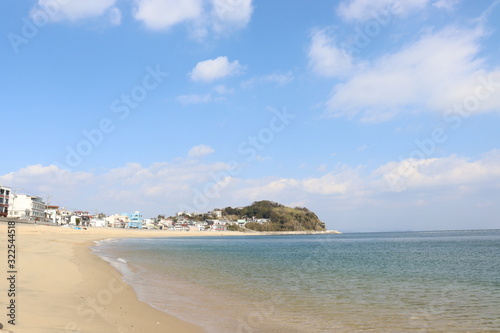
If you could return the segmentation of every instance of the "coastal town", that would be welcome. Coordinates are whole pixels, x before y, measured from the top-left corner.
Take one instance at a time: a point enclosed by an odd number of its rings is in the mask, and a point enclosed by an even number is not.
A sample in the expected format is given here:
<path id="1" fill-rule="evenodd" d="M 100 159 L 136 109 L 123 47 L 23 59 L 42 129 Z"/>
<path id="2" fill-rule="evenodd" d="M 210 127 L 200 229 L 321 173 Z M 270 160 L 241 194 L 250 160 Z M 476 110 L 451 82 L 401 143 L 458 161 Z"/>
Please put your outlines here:
<path id="1" fill-rule="evenodd" d="M 0 185 L 0 218 L 5 218 L 27 223 L 40 224 L 47 224 L 77 228 L 100 227 L 135 229 L 153 229 L 177 231 L 216 231 L 237 230 L 244 229 L 246 222 L 261 223 L 267 223 L 269 219 L 251 217 L 240 219 L 231 219 L 224 217 L 222 209 L 215 209 L 206 213 L 178 212 L 172 216 L 160 215 L 156 217 L 146 218 L 138 211 L 113 214 L 109 216 L 103 213 L 92 213 L 88 211 L 76 210 L 70 210 L 50 203 L 39 196 L 14 193 L 10 187 Z"/>

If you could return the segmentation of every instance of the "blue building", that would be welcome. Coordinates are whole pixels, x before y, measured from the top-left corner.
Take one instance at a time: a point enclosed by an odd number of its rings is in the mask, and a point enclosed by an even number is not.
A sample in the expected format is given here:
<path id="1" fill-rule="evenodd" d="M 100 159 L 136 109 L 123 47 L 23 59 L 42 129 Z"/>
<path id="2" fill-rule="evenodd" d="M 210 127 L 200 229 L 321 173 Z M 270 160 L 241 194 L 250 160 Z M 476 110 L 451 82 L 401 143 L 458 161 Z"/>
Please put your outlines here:
<path id="1" fill-rule="evenodd" d="M 127 227 L 130 228 L 137 228 L 142 229 L 143 225 L 143 218 L 139 211 L 137 211 L 132 214 L 128 214 L 126 213 L 122 215 L 128 216 L 128 220 Z"/>

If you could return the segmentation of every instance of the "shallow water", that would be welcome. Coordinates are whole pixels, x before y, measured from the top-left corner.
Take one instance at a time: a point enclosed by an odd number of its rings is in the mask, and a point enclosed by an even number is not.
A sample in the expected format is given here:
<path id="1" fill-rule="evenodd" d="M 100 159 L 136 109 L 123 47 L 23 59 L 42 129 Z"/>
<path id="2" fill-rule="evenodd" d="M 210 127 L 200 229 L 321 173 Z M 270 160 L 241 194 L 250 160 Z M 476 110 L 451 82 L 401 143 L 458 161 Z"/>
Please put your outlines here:
<path id="1" fill-rule="evenodd" d="M 207 237 L 146 239 L 126 239 L 100 242 L 95 248 L 96 253 L 110 262 L 124 274 L 124 279 L 134 287 L 140 299 L 161 310 L 202 326 L 209 332 L 496 332 L 500 332 L 500 230 L 470 231 L 376 233 L 329 235 Z"/>

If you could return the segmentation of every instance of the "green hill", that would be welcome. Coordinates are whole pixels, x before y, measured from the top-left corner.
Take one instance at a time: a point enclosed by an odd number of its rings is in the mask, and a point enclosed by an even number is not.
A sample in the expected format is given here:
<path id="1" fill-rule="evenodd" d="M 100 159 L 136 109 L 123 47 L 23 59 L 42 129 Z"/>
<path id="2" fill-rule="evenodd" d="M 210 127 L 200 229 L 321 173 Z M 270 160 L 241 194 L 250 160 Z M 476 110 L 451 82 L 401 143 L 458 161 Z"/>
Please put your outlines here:
<path id="1" fill-rule="evenodd" d="M 325 224 L 318 219 L 317 215 L 304 207 L 300 207 L 290 208 L 275 202 L 265 200 L 255 202 L 251 205 L 243 208 L 235 208 L 227 207 L 222 210 L 223 216 L 229 216 L 240 219 L 244 218 L 251 219 L 270 219 L 270 222 L 261 223 L 257 222 L 247 222 L 245 226 L 246 228 L 258 231 L 325 231 Z"/>

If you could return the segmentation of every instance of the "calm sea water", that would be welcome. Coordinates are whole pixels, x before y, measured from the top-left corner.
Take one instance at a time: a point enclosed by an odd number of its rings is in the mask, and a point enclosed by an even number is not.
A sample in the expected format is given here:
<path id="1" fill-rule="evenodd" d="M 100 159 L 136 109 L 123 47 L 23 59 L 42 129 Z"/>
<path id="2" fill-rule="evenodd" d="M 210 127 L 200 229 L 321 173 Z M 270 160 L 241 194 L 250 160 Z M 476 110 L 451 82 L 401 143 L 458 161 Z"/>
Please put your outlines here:
<path id="1" fill-rule="evenodd" d="M 126 281 L 134 287 L 140 299 L 161 310 L 202 326 L 209 332 L 471 332 L 500 332 L 500 230 L 483 231 L 457 231 L 347 234 L 339 235 L 263 236 L 144 239 L 126 239 L 100 242 L 95 248 L 96 253 L 111 263 L 122 272 Z"/>

